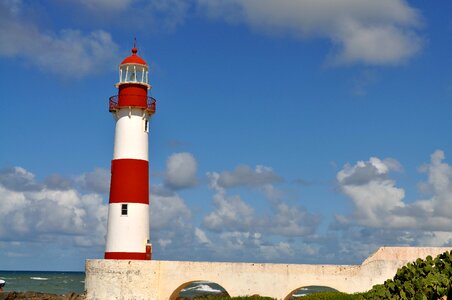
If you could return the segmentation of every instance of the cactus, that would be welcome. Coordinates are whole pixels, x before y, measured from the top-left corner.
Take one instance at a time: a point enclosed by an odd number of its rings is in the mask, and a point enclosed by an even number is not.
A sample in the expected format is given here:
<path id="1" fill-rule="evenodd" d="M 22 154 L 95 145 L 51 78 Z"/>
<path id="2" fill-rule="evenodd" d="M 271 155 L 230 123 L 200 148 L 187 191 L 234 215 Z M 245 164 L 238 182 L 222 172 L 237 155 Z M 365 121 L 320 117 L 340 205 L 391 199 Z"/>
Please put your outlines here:
<path id="1" fill-rule="evenodd" d="M 373 300 L 382 299 L 393 299 L 398 300 L 407 299 L 432 300 L 452 298 L 452 251 L 440 254 L 434 259 L 430 256 L 423 260 L 419 258 L 414 262 L 407 265 L 399 269 L 393 279 L 389 279 L 382 285 L 376 285 L 369 291 L 361 296 L 365 299 Z"/>

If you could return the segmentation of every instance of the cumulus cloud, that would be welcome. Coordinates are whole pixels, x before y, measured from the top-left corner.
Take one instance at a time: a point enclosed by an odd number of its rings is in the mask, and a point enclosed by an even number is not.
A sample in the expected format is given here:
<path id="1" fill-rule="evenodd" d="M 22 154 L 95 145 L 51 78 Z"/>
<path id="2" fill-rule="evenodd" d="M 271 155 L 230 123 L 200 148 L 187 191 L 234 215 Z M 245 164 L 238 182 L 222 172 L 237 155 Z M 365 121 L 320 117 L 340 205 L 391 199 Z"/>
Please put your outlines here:
<path id="1" fill-rule="evenodd" d="M 274 234 L 284 236 L 291 236 L 293 237 L 310 235 L 314 233 L 320 223 L 320 217 L 308 212 L 304 207 L 298 206 L 291 206 L 283 202 L 281 202 L 274 205 L 275 214 L 270 217 L 268 230 Z"/>
<path id="2" fill-rule="evenodd" d="M 212 241 L 208 238 L 205 232 L 201 229 L 197 227 L 195 229 L 195 236 L 197 239 L 201 244 L 212 245 Z"/>
<path id="3" fill-rule="evenodd" d="M 287 0 L 283 1 L 261 0 L 234 0 L 230 1 L 218 0 L 197 0 L 198 9 L 210 18 L 223 20 L 230 23 L 245 23 L 254 30 L 271 34 L 287 34 L 297 37 L 305 38 L 310 37 L 320 37 L 329 39 L 335 50 L 330 59 L 332 63 L 339 64 L 362 63 L 372 65 L 389 65 L 401 63 L 417 54 L 423 46 L 423 40 L 418 31 L 422 23 L 420 13 L 402 0 L 383 0 L 379 1 L 367 0 L 340 0 L 336 1 L 318 0 Z"/>
<path id="4" fill-rule="evenodd" d="M 213 198 L 215 209 L 204 217 L 203 222 L 203 226 L 207 229 L 214 232 L 254 232 L 265 234 L 289 237 L 298 236 L 305 236 L 314 233 L 320 221 L 319 217 L 308 212 L 304 207 L 295 205 L 290 205 L 283 201 L 284 193 L 283 193 L 267 182 L 278 181 L 280 177 L 273 173 L 270 168 L 258 166 L 256 169 L 261 171 L 252 172 L 250 168 L 246 168 L 246 172 L 237 172 L 238 168 L 232 173 L 225 172 L 221 173 L 214 172 L 208 173 L 211 188 L 215 191 Z M 259 186 L 269 200 L 271 208 L 271 213 L 266 215 L 260 215 L 238 195 L 229 196 L 224 186 L 236 186 L 238 183 L 248 185 L 250 182 L 252 186 Z M 234 184 L 219 183 L 226 178 L 226 182 Z M 230 174 L 240 174 L 238 177 Z"/>
<path id="5" fill-rule="evenodd" d="M 86 33 L 73 29 L 63 29 L 57 32 L 53 32 L 42 28 L 28 16 L 26 4 L 19 1 L 9 1 L 1 0 L 0 5 L 0 38 L 3 42 L 0 46 L 0 56 L 9 57 L 16 57 L 22 59 L 28 63 L 37 67 L 44 71 L 68 77 L 82 77 L 114 66 L 117 59 L 118 47 L 108 32 L 101 30 L 97 30 Z"/>
<path id="6" fill-rule="evenodd" d="M 190 259 L 184 256 L 186 253 L 185 249 L 189 247 L 195 248 L 197 242 L 195 237 L 196 233 L 192 223 L 192 214 L 191 210 L 187 205 L 184 199 L 174 191 L 169 190 L 161 185 L 151 186 L 150 203 L 150 218 L 151 240 L 154 244 L 154 252 L 159 259 Z"/>
<path id="7" fill-rule="evenodd" d="M 246 165 L 239 165 L 232 171 L 225 171 L 220 173 L 217 182 L 218 186 L 226 188 L 241 186 L 258 187 L 267 184 L 276 183 L 282 181 L 282 178 L 273 172 L 272 168 L 261 165 L 257 165 L 254 170 L 250 167 Z"/>
<path id="8" fill-rule="evenodd" d="M 197 163 L 195 159 L 192 154 L 185 152 L 181 153 L 176 153 L 172 155 L 167 159 L 165 177 L 165 185 L 170 188 L 176 190 L 191 187 L 197 184 L 197 180 L 196 176 L 197 170 Z"/>
<path id="9" fill-rule="evenodd" d="M 396 187 L 394 180 L 387 178 L 388 174 L 391 169 L 391 165 L 380 159 L 373 157 L 368 161 L 358 161 L 354 166 L 346 165 L 337 175 L 337 180 L 343 192 L 352 199 L 356 209 L 354 215 L 355 220 L 361 225 L 371 226 L 375 227 L 382 226 L 391 226 L 395 221 L 396 215 L 389 213 L 396 208 L 401 208 L 405 207 L 404 199 L 405 193 L 403 189 Z"/>
<path id="10" fill-rule="evenodd" d="M 184 200 L 180 196 L 176 194 L 169 196 L 165 195 L 165 196 L 154 194 L 150 194 L 150 212 L 152 227 L 157 230 L 171 228 L 175 228 L 182 227 L 186 226 L 191 218 L 191 210 L 187 206 Z"/>
<path id="11" fill-rule="evenodd" d="M 207 229 L 214 231 L 246 231 L 259 226 L 259 221 L 256 217 L 254 209 L 247 204 L 238 196 L 227 197 L 224 193 L 220 192 L 214 195 L 213 199 L 216 209 L 204 217 L 203 224 Z"/>
<path id="12" fill-rule="evenodd" d="M 49 189 L 58 190 L 67 190 L 71 189 L 74 185 L 74 181 L 69 178 L 67 178 L 58 174 L 53 174 L 45 178 L 44 182 L 45 186 Z"/>
<path id="13" fill-rule="evenodd" d="M 60 237 L 69 237 L 76 246 L 96 246 L 103 245 L 106 227 L 107 206 L 102 203 L 102 199 L 99 195 L 93 194 L 82 195 L 73 189 L 59 190 L 48 189 L 44 184 L 35 184 L 32 189 L 28 188 L 30 182 L 34 184 L 34 175 L 22 168 L 15 167 L 16 172 L 9 173 L 8 180 L 0 182 L 0 193 L 3 207 L 0 211 L 0 239 L 10 241 L 31 241 L 54 240 Z M 15 184 L 19 182 L 23 183 L 22 188 Z M 24 173 L 28 177 L 28 181 L 24 181 Z"/>
<path id="14" fill-rule="evenodd" d="M 337 179 L 342 192 L 350 198 L 354 205 L 354 211 L 351 217 L 337 216 L 335 226 L 351 226 L 355 225 L 372 228 L 403 230 L 409 233 L 419 230 L 434 236 L 437 243 L 439 237 L 444 237 L 443 243 L 449 242 L 452 225 L 452 217 L 447 212 L 452 206 L 452 167 L 444 162 L 445 157 L 443 151 L 438 150 L 432 154 L 430 163 L 423 166 L 422 171 L 427 173 L 428 180 L 420 184 L 424 191 L 429 191 L 431 198 L 408 202 L 405 198 L 405 189 L 396 186 L 396 182 L 389 178 L 389 171 L 399 168 L 399 164 L 393 160 L 381 160 L 377 158 L 372 158 L 368 161 L 359 161 L 354 166 L 346 165 L 337 175 Z"/>
<path id="15" fill-rule="evenodd" d="M 83 189 L 87 191 L 98 193 L 108 193 L 110 188 L 110 183 L 111 175 L 110 170 L 103 168 L 95 168 L 93 171 L 85 173 L 79 176 L 75 179 L 76 183 Z"/>
<path id="16" fill-rule="evenodd" d="M 6 188 L 13 191 L 38 191 L 42 189 L 42 185 L 36 182 L 34 174 L 20 167 L 11 168 L 0 170 L 0 184 Z"/>
<path id="17" fill-rule="evenodd" d="M 222 244 L 222 249 L 223 254 L 219 253 L 217 254 L 224 256 L 226 251 L 223 250 L 225 248 L 239 260 L 250 260 L 248 259 L 268 260 L 291 256 L 294 256 L 294 251 L 289 243 L 285 242 L 278 242 L 272 243 L 265 240 L 261 233 L 251 232 L 225 232 L 220 235 L 220 239 Z"/>
<path id="18" fill-rule="evenodd" d="M 420 170 L 428 174 L 428 181 L 422 184 L 424 191 L 428 191 L 432 195 L 431 202 L 432 209 L 437 216 L 444 218 L 452 218 L 448 212 L 452 210 L 452 167 L 448 164 L 444 162 L 445 158 L 445 153 L 441 150 L 436 150 L 431 156 L 431 163 L 424 165 Z"/>

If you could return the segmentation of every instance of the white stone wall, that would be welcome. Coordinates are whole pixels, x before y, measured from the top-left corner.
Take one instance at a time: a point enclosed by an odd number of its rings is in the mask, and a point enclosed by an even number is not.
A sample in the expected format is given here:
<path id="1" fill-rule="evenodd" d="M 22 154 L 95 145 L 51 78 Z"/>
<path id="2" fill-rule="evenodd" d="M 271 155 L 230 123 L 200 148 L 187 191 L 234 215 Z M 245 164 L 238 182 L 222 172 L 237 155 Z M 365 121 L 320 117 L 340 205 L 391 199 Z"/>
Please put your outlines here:
<path id="1" fill-rule="evenodd" d="M 86 261 L 86 273 L 85 286 L 87 293 L 87 299 L 108 299 L 161 300 L 172 299 L 178 296 L 180 290 L 191 282 L 203 280 L 214 282 L 222 286 L 231 296 L 252 295 L 256 294 L 273 297 L 277 299 L 286 299 L 296 290 L 304 286 L 318 285 L 331 287 L 340 291 L 350 293 L 368 291 L 374 284 L 379 284 L 394 276 L 398 268 L 418 258 L 424 258 L 428 255 L 435 256 L 451 249 L 445 248 L 385 247 L 381 248 L 361 265 L 354 266 L 348 265 L 324 265 L 278 264 L 234 263 L 166 261 L 91 260 Z"/>

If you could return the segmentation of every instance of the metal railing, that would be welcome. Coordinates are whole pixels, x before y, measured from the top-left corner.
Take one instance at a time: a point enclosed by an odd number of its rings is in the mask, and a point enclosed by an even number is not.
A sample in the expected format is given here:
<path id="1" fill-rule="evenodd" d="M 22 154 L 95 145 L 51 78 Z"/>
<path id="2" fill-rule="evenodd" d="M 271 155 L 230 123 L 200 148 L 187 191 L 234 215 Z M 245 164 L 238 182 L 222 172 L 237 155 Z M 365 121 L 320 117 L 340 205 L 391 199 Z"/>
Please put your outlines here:
<path id="1" fill-rule="evenodd" d="M 111 96 L 109 99 L 109 111 L 112 112 L 116 112 L 116 111 L 121 108 L 128 107 L 130 106 L 120 106 L 119 103 L 119 95 L 114 95 L 116 96 Z M 149 114 L 151 114 L 155 113 L 156 109 L 156 99 L 152 97 L 148 96 L 147 99 L 147 106 L 145 107 L 141 107 L 140 105 L 140 108 L 144 108 Z M 123 95 L 128 97 L 134 97 L 141 98 L 144 96 L 138 95 Z M 134 107 L 138 107 L 136 106 L 131 106 Z"/>

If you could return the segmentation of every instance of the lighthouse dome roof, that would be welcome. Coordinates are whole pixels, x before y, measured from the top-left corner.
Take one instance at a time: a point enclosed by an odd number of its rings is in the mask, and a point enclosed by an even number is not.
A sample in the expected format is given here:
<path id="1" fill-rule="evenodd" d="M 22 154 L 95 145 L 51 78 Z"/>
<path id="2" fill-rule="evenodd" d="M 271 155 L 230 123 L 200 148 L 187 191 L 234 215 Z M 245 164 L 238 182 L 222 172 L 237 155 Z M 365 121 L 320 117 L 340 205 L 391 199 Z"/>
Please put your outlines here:
<path id="1" fill-rule="evenodd" d="M 137 54 L 138 51 L 136 47 L 133 47 L 132 50 L 132 55 L 124 59 L 121 63 L 121 65 L 124 64 L 136 64 L 147 65 L 146 61 L 144 60 L 140 57 Z"/>

